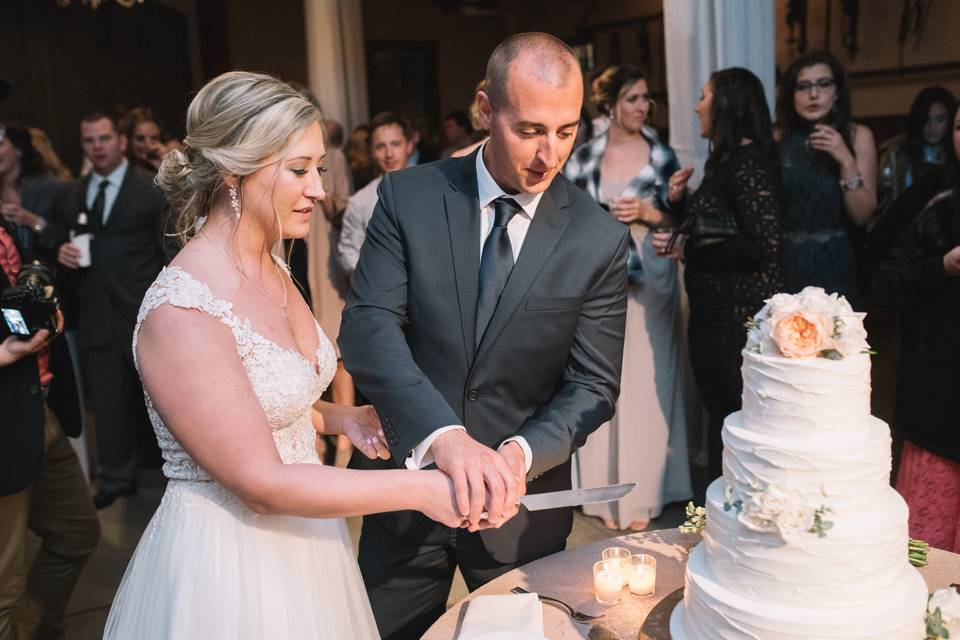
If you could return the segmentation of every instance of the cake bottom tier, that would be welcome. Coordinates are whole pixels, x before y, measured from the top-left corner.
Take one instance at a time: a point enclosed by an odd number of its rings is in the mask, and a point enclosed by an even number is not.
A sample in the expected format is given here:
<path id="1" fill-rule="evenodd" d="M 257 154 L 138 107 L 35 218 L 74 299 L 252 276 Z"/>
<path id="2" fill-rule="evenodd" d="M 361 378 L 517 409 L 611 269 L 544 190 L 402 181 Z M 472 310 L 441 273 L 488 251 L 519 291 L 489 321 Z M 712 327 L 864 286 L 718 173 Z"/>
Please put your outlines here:
<path id="1" fill-rule="evenodd" d="M 872 602 L 844 609 L 823 609 L 755 598 L 746 598 L 723 587 L 714 579 L 706 562 L 704 545 L 700 544 L 690 553 L 686 571 L 684 600 L 675 610 L 671 618 L 670 630 L 673 640 L 840 640 L 922 640 L 925 634 L 924 618 L 928 594 L 926 585 L 918 572 L 905 561 L 901 578 L 894 588 Z"/>

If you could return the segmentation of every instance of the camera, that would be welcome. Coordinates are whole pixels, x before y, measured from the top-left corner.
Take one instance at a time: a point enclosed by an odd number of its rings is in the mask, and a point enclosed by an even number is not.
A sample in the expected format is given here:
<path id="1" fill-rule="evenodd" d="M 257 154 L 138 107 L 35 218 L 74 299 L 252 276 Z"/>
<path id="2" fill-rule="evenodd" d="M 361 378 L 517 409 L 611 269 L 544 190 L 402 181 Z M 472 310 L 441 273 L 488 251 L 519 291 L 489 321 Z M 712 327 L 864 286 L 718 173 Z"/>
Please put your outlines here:
<path id="1" fill-rule="evenodd" d="M 39 261 L 35 260 L 23 265 L 17 276 L 15 285 L 2 291 L 0 295 L 0 313 L 4 321 L 0 325 L 0 334 L 15 335 L 24 339 L 28 339 L 42 329 L 46 329 L 53 333 L 56 329 L 57 319 L 56 315 L 59 305 L 54 286 L 54 270 Z"/>

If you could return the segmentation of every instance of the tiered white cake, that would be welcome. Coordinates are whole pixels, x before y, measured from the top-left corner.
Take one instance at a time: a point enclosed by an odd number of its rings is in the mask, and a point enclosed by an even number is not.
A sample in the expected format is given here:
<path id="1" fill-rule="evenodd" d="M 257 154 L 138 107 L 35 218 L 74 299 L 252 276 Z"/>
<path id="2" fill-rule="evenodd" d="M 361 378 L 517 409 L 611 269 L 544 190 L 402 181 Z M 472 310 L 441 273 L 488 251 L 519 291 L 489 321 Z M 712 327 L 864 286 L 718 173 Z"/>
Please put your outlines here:
<path id="1" fill-rule="evenodd" d="M 927 594 L 926 584 L 907 559 L 907 506 L 889 485 L 890 439 L 886 424 L 870 415 L 870 364 L 860 315 L 852 313 L 845 301 L 811 287 L 796 296 L 775 296 L 756 318 L 743 354 L 743 407 L 726 419 L 723 432 L 723 475 L 707 488 L 705 539 L 689 555 L 684 599 L 671 616 L 671 632 L 674 640 L 764 639 L 923 639 Z"/>

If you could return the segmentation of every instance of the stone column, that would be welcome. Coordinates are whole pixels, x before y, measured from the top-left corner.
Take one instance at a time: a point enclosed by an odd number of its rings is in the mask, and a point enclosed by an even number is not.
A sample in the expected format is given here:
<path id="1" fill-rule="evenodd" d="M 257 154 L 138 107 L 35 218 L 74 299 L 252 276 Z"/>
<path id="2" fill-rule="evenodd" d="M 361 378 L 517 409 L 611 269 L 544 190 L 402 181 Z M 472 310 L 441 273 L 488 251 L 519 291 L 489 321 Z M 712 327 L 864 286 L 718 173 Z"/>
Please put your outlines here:
<path id="1" fill-rule="evenodd" d="M 308 85 L 319 100 L 325 116 L 340 121 L 347 134 L 356 126 L 369 119 L 362 17 L 361 10 L 361 0 L 304 0 L 305 25 L 308 61 Z"/>

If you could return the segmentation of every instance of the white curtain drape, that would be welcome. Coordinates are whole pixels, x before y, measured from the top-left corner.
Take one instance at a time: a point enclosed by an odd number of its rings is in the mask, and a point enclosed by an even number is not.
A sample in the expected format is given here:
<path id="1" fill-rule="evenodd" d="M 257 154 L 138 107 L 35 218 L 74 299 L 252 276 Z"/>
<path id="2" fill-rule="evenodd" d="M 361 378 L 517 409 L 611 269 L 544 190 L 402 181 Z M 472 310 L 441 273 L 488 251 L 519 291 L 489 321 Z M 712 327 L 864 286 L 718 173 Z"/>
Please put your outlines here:
<path id="1" fill-rule="evenodd" d="M 708 149 L 707 142 L 700 137 L 698 119 L 693 111 L 702 87 L 713 71 L 734 66 L 745 67 L 757 75 L 764 85 L 769 106 L 773 111 L 775 91 L 775 0 L 668 0 L 664 3 L 664 19 L 667 83 L 669 99 L 670 143 L 684 166 L 693 166 L 696 170 L 690 186 L 699 184 Z"/>
<path id="2" fill-rule="evenodd" d="M 369 116 L 362 17 L 360 0 L 304 0 L 306 38 L 307 46 L 309 87 L 319 100 L 325 116 L 339 121 L 348 133 L 356 126 L 367 121 Z"/>

